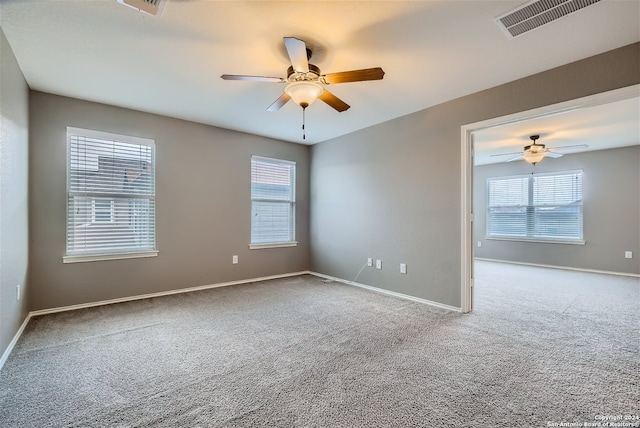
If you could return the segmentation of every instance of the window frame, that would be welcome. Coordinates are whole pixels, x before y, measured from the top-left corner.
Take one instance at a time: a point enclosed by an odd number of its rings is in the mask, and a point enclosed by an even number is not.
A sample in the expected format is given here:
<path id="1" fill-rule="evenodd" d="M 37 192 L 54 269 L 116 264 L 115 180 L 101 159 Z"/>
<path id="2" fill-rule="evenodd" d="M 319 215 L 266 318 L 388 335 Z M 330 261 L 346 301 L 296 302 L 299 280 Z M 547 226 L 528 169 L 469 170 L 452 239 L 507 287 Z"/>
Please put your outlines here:
<path id="1" fill-rule="evenodd" d="M 68 126 L 66 136 L 66 187 L 65 191 L 66 203 L 65 228 L 66 232 L 65 241 L 65 254 L 63 258 L 63 263 L 71 263 L 123 259 L 154 257 L 158 255 L 156 240 L 156 215 L 155 202 L 156 198 L 155 185 L 155 140 L 151 139 L 80 128 Z M 126 144 L 146 146 L 150 147 L 151 192 L 144 196 L 140 196 L 124 192 L 120 193 L 104 193 L 88 191 L 78 192 L 71 189 L 71 181 L 72 161 L 71 156 L 72 137 L 79 137 Z M 153 209 L 148 218 L 153 231 L 149 240 L 150 245 L 141 249 L 132 248 L 119 251 L 88 251 L 84 253 L 80 251 L 70 251 L 70 227 L 71 223 L 70 206 L 72 197 L 80 197 L 91 198 L 88 217 L 88 224 L 95 225 L 115 224 L 116 222 L 118 200 L 123 200 L 139 199 L 148 200 Z M 98 199 L 110 200 L 110 221 L 96 221 L 95 201 Z"/>
<path id="2" fill-rule="evenodd" d="M 292 247 L 297 246 L 298 242 L 296 239 L 296 188 L 297 166 L 295 161 L 267 157 L 256 155 L 252 155 L 250 161 L 250 182 L 251 218 L 249 243 L 249 249 L 260 249 L 273 248 Z M 291 216 L 291 221 L 290 228 L 291 234 L 288 240 L 269 242 L 254 242 L 253 230 L 254 228 L 254 202 L 277 202 L 289 205 Z M 290 182 L 291 190 L 289 199 L 284 199 L 264 198 L 254 197 L 253 190 L 253 169 L 254 161 L 279 165 L 286 165 L 292 168 L 290 174 Z"/>
<path id="3" fill-rule="evenodd" d="M 575 170 L 559 171 L 492 177 L 487 177 L 485 190 L 486 204 L 485 239 L 494 240 L 564 244 L 581 245 L 585 245 L 584 234 L 584 172 L 581 168 Z M 581 238 L 543 236 L 535 235 L 531 232 L 536 232 L 532 225 L 535 223 L 535 210 L 538 206 L 533 203 L 535 197 L 534 180 L 537 177 L 548 177 L 568 175 L 580 174 L 580 184 L 581 196 L 579 205 L 582 219 L 580 225 L 581 233 Z M 516 205 L 525 209 L 525 215 L 526 235 L 522 236 L 516 235 L 510 235 L 490 234 L 491 222 L 491 216 L 490 211 L 492 207 L 491 202 L 490 182 L 495 181 L 514 179 L 522 179 L 527 178 L 527 205 Z M 561 204 L 553 206 L 563 206 Z"/>

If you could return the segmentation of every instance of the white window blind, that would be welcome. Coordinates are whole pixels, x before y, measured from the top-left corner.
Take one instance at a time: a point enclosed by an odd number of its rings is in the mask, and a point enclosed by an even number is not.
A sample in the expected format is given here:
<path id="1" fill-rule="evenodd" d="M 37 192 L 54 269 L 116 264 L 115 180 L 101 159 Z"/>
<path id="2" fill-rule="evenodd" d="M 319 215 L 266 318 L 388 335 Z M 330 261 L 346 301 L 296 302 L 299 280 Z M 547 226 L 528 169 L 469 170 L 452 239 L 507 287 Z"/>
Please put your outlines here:
<path id="1" fill-rule="evenodd" d="M 251 239 L 251 244 L 258 245 L 281 244 L 295 244 L 295 180 L 296 164 L 293 162 L 256 156 L 251 157 L 251 198 L 252 202 Z"/>
<path id="2" fill-rule="evenodd" d="M 74 258 L 121 255 L 155 252 L 155 179 L 154 175 L 155 145 L 153 140 L 105 133 L 68 127 L 67 208 L 67 255 L 71 262 Z"/>
<path id="3" fill-rule="evenodd" d="M 565 172 L 525 175 L 521 176 L 492 178 L 487 179 L 488 210 L 487 215 L 487 237 L 506 238 L 528 240 L 542 240 L 568 242 L 583 242 L 583 220 L 582 171 L 569 171 Z"/>

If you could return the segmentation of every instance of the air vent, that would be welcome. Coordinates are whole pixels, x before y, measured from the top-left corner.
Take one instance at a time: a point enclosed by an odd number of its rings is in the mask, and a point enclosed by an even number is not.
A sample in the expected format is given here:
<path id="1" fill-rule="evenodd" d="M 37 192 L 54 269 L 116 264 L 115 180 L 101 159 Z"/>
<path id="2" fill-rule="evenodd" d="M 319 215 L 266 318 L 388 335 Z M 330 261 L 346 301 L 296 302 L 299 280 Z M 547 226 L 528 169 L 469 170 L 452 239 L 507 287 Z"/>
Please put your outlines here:
<path id="1" fill-rule="evenodd" d="M 526 4 L 506 14 L 496 18 L 497 23 L 512 37 L 516 37 L 527 32 L 549 23 L 566 15 L 570 14 L 595 3 L 601 0 L 537 0 Z"/>
<path id="2" fill-rule="evenodd" d="M 117 0 L 117 2 L 128 6 L 138 10 L 138 11 L 146 13 L 155 16 L 159 14 L 162 0 Z"/>

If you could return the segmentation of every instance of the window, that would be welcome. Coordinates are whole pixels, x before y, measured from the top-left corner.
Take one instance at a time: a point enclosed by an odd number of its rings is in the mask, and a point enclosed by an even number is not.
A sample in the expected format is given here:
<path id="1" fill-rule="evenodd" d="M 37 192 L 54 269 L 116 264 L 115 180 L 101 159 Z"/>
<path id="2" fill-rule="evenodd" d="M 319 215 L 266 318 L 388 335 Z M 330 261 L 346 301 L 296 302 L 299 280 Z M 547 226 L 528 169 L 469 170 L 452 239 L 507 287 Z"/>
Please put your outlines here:
<path id="1" fill-rule="evenodd" d="M 120 258 L 153 256 L 157 254 L 155 247 L 155 144 L 153 140 L 68 127 L 67 132 L 67 240 L 65 262 L 87 261 Z"/>
<path id="2" fill-rule="evenodd" d="M 298 244 L 295 240 L 295 177 L 296 163 L 288 161 L 252 156 L 251 161 L 251 216 L 251 243 L 250 248 L 259 248 L 279 246 L 292 246 Z"/>
<path id="3" fill-rule="evenodd" d="M 582 171 L 562 172 L 493 178 L 487 179 L 488 206 L 487 211 L 487 228 L 486 233 L 488 238 L 497 238 L 538 241 L 551 241 L 573 243 L 583 243 L 583 222 Z"/>

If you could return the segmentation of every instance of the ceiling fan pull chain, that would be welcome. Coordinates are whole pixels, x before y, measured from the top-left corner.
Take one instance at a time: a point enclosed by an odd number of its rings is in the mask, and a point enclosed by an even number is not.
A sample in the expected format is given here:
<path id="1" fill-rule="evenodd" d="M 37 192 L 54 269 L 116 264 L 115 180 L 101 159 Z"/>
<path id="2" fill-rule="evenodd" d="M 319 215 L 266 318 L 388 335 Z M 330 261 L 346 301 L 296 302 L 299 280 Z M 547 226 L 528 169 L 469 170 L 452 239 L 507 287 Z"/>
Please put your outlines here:
<path id="1" fill-rule="evenodd" d="M 302 124 L 303 136 L 303 140 L 307 139 L 306 138 L 305 125 L 305 114 L 306 108 L 304 107 L 302 107 Z"/>

